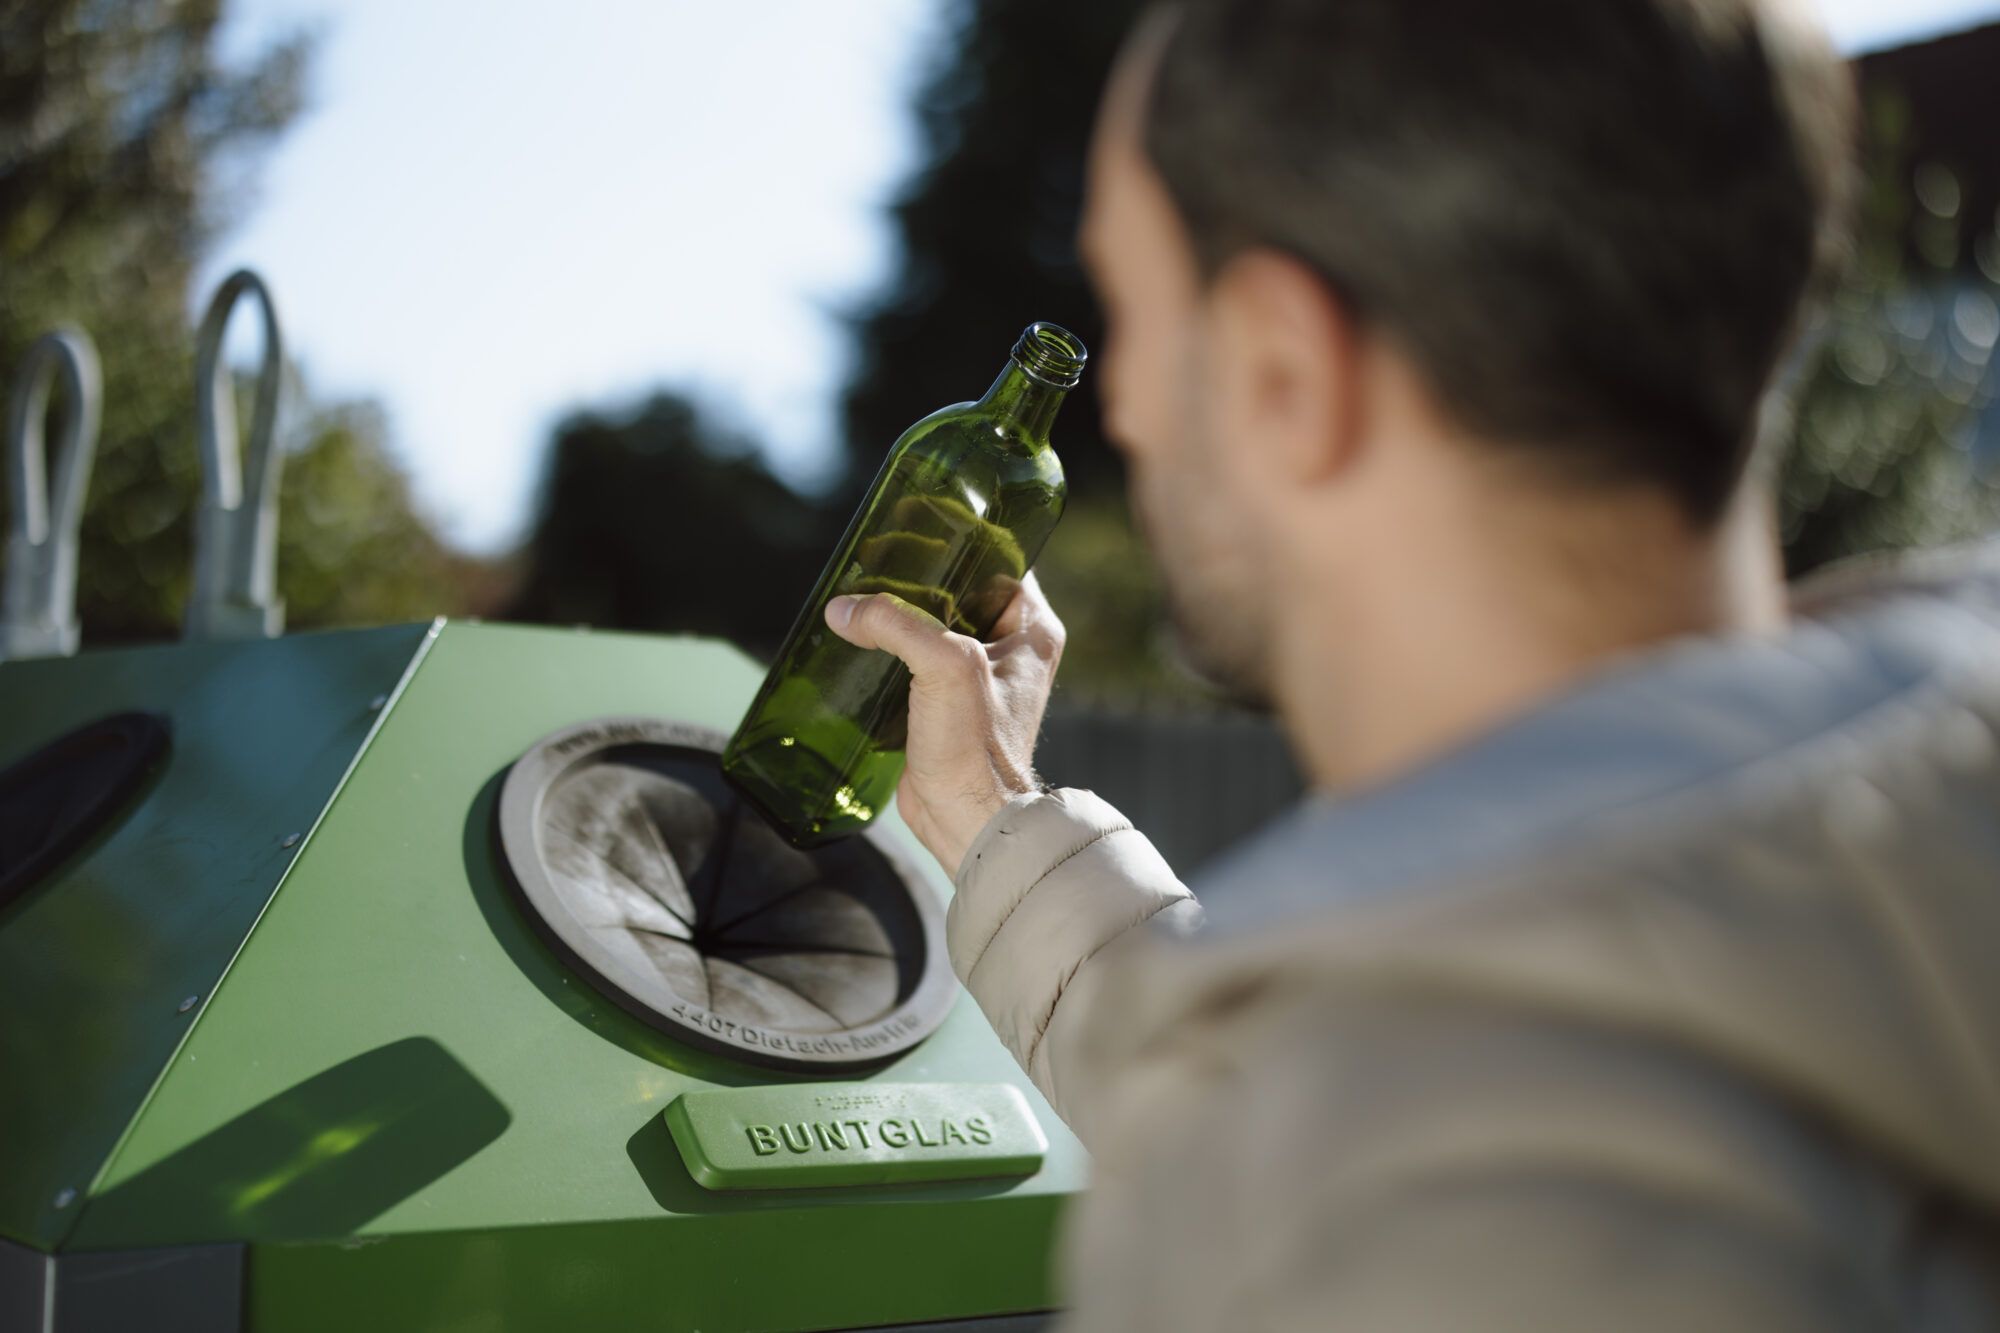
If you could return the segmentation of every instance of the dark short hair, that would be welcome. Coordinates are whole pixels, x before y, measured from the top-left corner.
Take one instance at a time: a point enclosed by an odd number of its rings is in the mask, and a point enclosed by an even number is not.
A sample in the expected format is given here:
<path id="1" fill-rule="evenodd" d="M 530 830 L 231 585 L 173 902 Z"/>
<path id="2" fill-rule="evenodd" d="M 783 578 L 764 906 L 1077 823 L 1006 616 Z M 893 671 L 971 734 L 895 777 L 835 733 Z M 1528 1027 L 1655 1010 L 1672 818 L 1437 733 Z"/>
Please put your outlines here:
<path id="1" fill-rule="evenodd" d="M 1150 89 L 1143 140 L 1209 274 L 1245 247 L 1278 247 L 1312 266 L 1362 320 L 1403 344 L 1448 411 L 1473 434 L 1539 449 L 1569 477 L 1665 486 L 1697 521 L 1712 521 L 1736 487 L 1755 436 L 1760 404 L 1799 324 L 1803 299 L 1838 251 L 1853 146 L 1851 76 L 1815 27 L 1799 27 L 1765 0 L 1186 0 L 1177 10 Z"/>

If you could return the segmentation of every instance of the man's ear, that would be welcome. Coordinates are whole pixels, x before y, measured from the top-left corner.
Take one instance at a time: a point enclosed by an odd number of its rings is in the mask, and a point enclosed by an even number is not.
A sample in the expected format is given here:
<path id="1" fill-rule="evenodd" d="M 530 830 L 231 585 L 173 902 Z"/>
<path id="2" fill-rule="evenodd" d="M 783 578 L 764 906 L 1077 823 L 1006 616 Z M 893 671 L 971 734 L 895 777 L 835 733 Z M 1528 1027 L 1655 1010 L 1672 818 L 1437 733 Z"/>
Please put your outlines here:
<path id="1" fill-rule="evenodd" d="M 1217 342 L 1209 351 L 1222 360 L 1223 406 L 1233 438 L 1263 456 L 1258 461 L 1285 485 L 1314 485 L 1334 479 L 1353 466 L 1366 435 L 1367 404 L 1361 333 L 1345 303 L 1312 268 L 1276 250 L 1250 249 L 1230 259 L 1215 276 L 1208 295 Z"/>

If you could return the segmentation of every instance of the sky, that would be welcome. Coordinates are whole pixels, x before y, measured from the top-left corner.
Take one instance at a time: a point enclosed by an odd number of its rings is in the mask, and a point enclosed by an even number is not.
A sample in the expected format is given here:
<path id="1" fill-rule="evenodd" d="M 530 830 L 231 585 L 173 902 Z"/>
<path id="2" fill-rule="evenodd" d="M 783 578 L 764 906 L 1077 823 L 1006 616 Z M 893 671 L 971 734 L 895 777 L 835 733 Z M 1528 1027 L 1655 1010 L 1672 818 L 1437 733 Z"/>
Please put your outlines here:
<path id="1" fill-rule="evenodd" d="M 906 100 L 944 32 L 944 0 L 236 0 L 224 37 L 226 53 L 239 58 L 302 26 L 319 34 L 306 111 L 227 206 L 234 220 L 209 254 L 196 304 L 234 267 L 255 266 L 273 289 L 290 355 L 318 400 L 373 399 L 386 408 L 393 449 L 412 474 L 420 504 L 450 539 L 476 552 L 502 551 L 526 535 L 551 429 L 569 409 L 631 403 L 656 385 L 688 388 L 725 423 L 758 438 L 781 477 L 810 486 L 836 454 L 838 392 L 851 362 L 839 311 L 877 288 L 896 258 L 884 209 L 915 160 Z M 1870 50 L 2000 16 L 2000 0 L 1818 0 L 1843 50 Z M 231 345 L 254 357 L 255 338 L 233 326 Z"/>

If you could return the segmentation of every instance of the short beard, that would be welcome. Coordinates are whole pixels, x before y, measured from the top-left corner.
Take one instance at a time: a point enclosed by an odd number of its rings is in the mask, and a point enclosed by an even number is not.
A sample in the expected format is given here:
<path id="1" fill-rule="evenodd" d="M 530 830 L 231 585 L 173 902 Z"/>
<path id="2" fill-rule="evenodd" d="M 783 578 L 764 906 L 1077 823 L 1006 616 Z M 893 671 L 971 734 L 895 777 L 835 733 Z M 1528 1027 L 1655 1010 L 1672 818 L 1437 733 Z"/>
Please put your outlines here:
<path id="1" fill-rule="evenodd" d="M 1218 506 L 1225 501 L 1219 492 L 1219 476 L 1210 467 L 1220 434 L 1206 427 L 1209 415 L 1195 387 L 1202 382 L 1197 366 L 1190 365 L 1180 382 L 1184 387 L 1179 416 L 1183 433 L 1175 442 L 1173 471 L 1150 479 L 1134 473 L 1133 514 L 1158 567 L 1170 624 L 1169 661 L 1236 706 L 1255 713 L 1273 713 L 1270 625 L 1264 623 L 1267 588 L 1257 562 L 1245 552 L 1246 534 L 1234 530 Z"/>
<path id="2" fill-rule="evenodd" d="M 1179 590 L 1171 573 L 1163 570 L 1170 626 L 1169 661 L 1217 693 L 1230 706 L 1262 716 L 1275 712 L 1268 649 L 1268 636 L 1242 613 L 1239 605 L 1217 590 Z M 1192 610 L 1196 605 L 1205 608 L 1206 614 Z"/>

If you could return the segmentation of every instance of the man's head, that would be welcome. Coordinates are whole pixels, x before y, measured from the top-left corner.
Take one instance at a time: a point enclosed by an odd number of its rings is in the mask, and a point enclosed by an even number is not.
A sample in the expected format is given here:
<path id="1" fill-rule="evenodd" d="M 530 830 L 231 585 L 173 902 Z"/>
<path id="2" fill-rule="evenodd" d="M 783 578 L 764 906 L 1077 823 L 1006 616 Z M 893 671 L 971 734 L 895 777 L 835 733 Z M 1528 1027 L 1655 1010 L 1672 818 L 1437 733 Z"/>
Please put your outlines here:
<path id="1" fill-rule="evenodd" d="M 1422 520 L 1423 495 L 1443 477 L 1489 493 L 1497 510 L 1512 496 L 1569 497 L 1578 516 L 1610 496 L 1650 496 L 1696 533 L 1716 525 L 1739 487 L 1763 397 L 1796 327 L 1802 298 L 1825 265 L 1847 169 L 1851 96 L 1844 72 L 1811 24 L 1770 0 L 1188 0 L 1149 19 L 1122 58 L 1097 131 L 1083 243 L 1106 313 L 1107 431 L 1130 459 L 1136 507 L 1164 566 L 1183 639 L 1210 673 L 1248 693 L 1269 688 L 1269 646 L 1302 561 L 1396 556 L 1341 543 Z"/>

